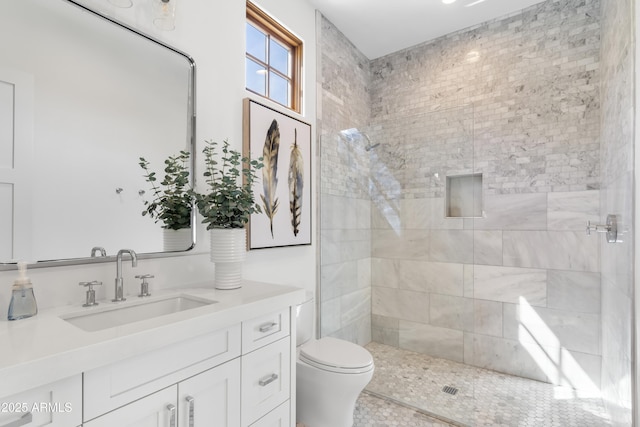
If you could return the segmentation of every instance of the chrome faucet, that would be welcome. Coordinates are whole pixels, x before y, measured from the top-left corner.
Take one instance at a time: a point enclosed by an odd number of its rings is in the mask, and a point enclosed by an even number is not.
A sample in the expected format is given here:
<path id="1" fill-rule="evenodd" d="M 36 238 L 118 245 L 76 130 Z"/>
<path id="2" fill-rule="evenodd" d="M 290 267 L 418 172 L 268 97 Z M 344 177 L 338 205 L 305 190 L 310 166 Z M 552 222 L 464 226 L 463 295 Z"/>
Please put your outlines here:
<path id="1" fill-rule="evenodd" d="M 114 302 L 125 301 L 123 288 L 122 267 L 122 255 L 127 252 L 131 257 L 132 267 L 137 267 L 137 256 L 134 250 L 128 249 L 122 249 L 118 251 L 117 256 L 116 262 L 117 266 L 117 275 L 115 281 L 115 297 L 112 301 Z"/>

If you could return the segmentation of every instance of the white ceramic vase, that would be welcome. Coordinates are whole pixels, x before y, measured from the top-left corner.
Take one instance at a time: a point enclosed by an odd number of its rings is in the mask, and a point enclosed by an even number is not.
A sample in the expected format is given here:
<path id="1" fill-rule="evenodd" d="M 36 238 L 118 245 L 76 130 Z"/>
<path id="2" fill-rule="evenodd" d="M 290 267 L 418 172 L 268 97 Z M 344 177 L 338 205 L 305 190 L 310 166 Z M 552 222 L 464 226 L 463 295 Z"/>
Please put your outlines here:
<path id="1" fill-rule="evenodd" d="M 214 229 L 210 230 L 211 246 L 211 261 L 215 263 L 215 289 L 236 289 L 241 287 L 242 283 L 242 269 L 244 261 L 246 257 L 246 228 L 230 228 L 228 229 Z"/>
<path id="2" fill-rule="evenodd" d="M 167 229 L 163 228 L 163 245 L 164 251 L 184 251 L 190 248 L 192 244 L 192 228 L 185 228 L 177 230 Z"/>

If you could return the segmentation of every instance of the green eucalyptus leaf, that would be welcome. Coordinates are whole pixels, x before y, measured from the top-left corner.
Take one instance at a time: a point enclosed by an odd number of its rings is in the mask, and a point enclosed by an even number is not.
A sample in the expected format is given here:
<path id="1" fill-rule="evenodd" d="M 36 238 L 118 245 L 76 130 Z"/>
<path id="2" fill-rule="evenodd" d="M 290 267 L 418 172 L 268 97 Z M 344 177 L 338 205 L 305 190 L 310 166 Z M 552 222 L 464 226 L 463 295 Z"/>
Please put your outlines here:
<path id="1" fill-rule="evenodd" d="M 180 155 L 170 156 L 165 160 L 164 177 L 158 185 L 155 171 L 149 171 L 150 163 L 141 156 L 139 166 L 148 174 L 143 175 L 152 188 L 152 201 L 145 200 L 144 203 L 147 208 L 142 214 L 144 216 L 148 215 L 158 222 L 162 222 L 162 227 L 175 230 L 190 227 L 195 194 L 189 183 L 189 163 L 190 153 L 186 151 L 180 151 Z"/>
<path id="2" fill-rule="evenodd" d="M 242 228 L 249 220 L 251 214 L 260 210 L 259 206 L 255 202 L 251 188 L 251 184 L 255 178 L 255 171 L 263 166 L 261 162 L 251 161 L 248 156 L 243 157 L 241 153 L 230 148 L 228 140 L 224 140 L 221 147 L 214 141 L 205 141 L 205 146 L 203 150 L 205 169 L 203 173 L 208 191 L 203 194 L 195 194 L 196 205 L 200 213 L 204 217 L 203 223 L 208 224 L 207 229 L 218 228 Z M 245 180 L 245 184 L 238 181 Z"/>

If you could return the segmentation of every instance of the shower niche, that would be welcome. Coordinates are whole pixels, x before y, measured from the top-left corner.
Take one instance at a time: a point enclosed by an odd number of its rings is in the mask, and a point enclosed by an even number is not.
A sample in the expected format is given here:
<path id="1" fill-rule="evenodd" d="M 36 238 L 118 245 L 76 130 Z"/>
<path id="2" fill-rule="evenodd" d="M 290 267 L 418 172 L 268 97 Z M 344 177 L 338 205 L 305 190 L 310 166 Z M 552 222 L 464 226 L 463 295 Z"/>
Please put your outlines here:
<path id="1" fill-rule="evenodd" d="M 482 174 L 468 174 L 464 175 L 455 175 L 446 177 L 446 189 L 445 216 L 449 218 L 481 218 L 483 202 L 482 197 Z"/>

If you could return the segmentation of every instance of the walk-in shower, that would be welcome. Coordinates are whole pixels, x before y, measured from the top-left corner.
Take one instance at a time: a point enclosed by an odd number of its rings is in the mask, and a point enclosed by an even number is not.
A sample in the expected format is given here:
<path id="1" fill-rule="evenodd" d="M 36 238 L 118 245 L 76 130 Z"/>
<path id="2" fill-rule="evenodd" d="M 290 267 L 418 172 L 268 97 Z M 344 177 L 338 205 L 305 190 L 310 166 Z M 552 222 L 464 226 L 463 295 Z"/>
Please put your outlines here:
<path id="1" fill-rule="evenodd" d="M 321 19 L 320 47 L 323 67 L 322 116 L 320 122 L 320 332 L 366 345 L 379 361 L 370 392 L 465 425 L 553 425 L 563 413 L 562 423 L 582 425 L 631 425 L 632 402 L 633 240 L 632 215 L 633 139 L 633 78 L 632 33 L 617 30 L 634 15 L 611 0 L 588 2 L 569 0 L 561 2 L 547 1 L 510 16 L 378 59 L 366 60 L 327 20 Z M 600 234 L 587 236 L 586 224 L 604 224 L 608 214 L 615 214 L 622 237 L 611 244 Z M 466 52 L 477 52 L 476 61 L 466 61 Z M 498 418 L 488 418 L 486 408 L 491 410 Z"/>

